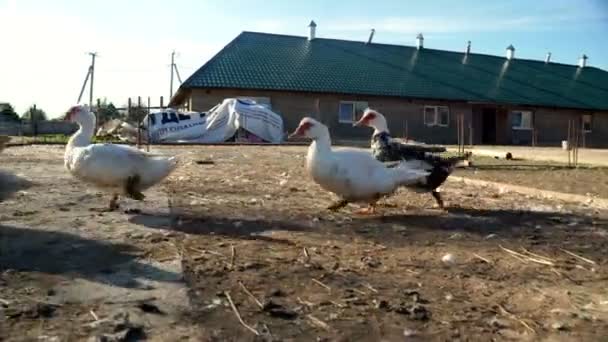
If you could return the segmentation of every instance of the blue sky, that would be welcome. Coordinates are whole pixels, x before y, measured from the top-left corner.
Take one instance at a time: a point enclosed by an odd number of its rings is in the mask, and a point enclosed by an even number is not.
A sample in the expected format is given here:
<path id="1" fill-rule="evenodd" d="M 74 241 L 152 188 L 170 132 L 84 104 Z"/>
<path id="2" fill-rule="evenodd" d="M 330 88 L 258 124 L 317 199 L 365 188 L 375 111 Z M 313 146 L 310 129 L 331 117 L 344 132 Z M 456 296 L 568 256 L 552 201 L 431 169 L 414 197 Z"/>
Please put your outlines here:
<path id="1" fill-rule="evenodd" d="M 238 1 L 226 0 L 204 1 L 187 0 L 159 1 L 67 1 L 0 0 L 0 39 L 3 51 L 0 55 L 0 102 L 13 102 L 19 114 L 34 103 L 54 116 L 58 116 L 76 101 L 90 60 L 87 51 L 98 51 L 95 79 L 95 97 L 106 97 L 118 105 L 123 105 L 129 96 L 151 96 L 155 104 L 160 95 L 169 96 L 169 66 L 171 49 L 178 51 L 176 62 L 183 78 L 187 77 L 243 30 L 269 32 L 304 36 L 311 18 L 317 21 L 317 37 L 356 40 L 366 40 L 372 27 L 376 29 L 375 42 L 414 45 L 416 33 L 421 32 L 425 35 L 425 47 L 462 51 L 468 39 L 472 41 L 472 51 L 503 56 L 508 45 L 514 44 L 517 58 L 543 59 L 547 51 L 552 51 L 552 61 L 575 64 L 582 52 L 589 56 L 588 64 L 608 70 L 608 1 L 601 0 L 473 1 L 363 1 L 347 0 L 325 1 Z"/>

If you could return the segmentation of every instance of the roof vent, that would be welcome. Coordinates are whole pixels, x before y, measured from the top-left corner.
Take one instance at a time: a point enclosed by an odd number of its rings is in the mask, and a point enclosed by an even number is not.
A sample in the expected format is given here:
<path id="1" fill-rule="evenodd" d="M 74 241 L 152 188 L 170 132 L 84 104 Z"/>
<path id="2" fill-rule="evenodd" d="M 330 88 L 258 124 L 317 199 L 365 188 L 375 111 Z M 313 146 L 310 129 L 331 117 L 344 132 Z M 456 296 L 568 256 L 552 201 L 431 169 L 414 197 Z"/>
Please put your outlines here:
<path id="1" fill-rule="evenodd" d="M 545 63 L 550 63 L 551 57 L 552 53 L 551 55 L 551 52 L 547 52 L 545 60 Z"/>
<path id="2" fill-rule="evenodd" d="M 579 67 L 584 68 L 586 65 L 588 57 L 584 54 L 579 58 L 579 64 L 578 62 Z"/>
<path id="3" fill-rule="evenodd" d="M 471 41 L 467 41 L 467 44 L 465 52 L 467 54 L 469 54 L 471 49 Z"/>
<path id="4" fill-rule="evenodd" d="M 375 32 L 375 30 L 376 29 L 372 28 L 370 33 L 369 40 L 368 38 L 367 44 L 371 44 L 372 42 L 373 37 Z"/>
<path id="5" fill-rule="evenodd" d="M 316 30 L 317 24 L 313 21 L 312 20 L 308 26 L 309 27 L 308 38 L 309 41 L 315 39 L 316 37 Z"/>
<path id="6" fill-rule="evenodd" d="M 422 34 L 423 33 L 419 33 L 416 38 L 416 41 L 417 49 L 419 49 L 419 50 L 423 48 L 423 44 L 424 38 Z"/>
<path id="7" fill-rule="evenodd" d="M 514 49 L 513 45 L 509 45 L 506 50 L 507 50 L 506 57 L 508 60 L 512 60 L 514 58 L 515 48 Z"/>

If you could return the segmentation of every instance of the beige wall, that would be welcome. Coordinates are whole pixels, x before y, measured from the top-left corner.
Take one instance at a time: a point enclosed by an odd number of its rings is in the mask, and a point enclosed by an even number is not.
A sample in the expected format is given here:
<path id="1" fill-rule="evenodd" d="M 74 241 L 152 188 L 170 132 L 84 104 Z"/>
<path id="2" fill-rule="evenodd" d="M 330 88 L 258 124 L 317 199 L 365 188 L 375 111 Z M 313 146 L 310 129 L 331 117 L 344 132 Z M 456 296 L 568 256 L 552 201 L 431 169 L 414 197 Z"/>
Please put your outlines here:
<path id="1" fill-rule="evenodd" d="M 304 93 L 255 90 L 221 89 L 195 89 L 186 95 L 185 103 L 191 103 L 191 110 L 204 111 L 210 109 L 225 98 L 238 96 L 269 97 L 273 110 L 282 115 L 286 131 L 293 131 L 303 116 L 315 117 L 330 127 L 334 139 L 370 139 L 371 130 L 364 128 L 353 128 L 350 124 L 338 123 L 338 109 L 340 101 L 367 101 L 369 106 L 383 113 L 387 118 L 392 136 L 405 137 L 406 125 L 409 138 L 429 143 L 446 144 L 457 144 L 457 113 L 463 113 L 465 117 L 465 141 L 468 145 L 470 138 L 469 125 L 473 127 L 473 144 L 481 144 L 481 109 L 485 106 L 435 100 L 411 100 L 389 97 Z M 535 114 L 535 123 L 538 134 L 538 144 L 557 146 L 567 137 L 568 119 L 590 113 L 574 110 L 535 108 L 522 108 L 499 105 L 497 119 L 496 144 L 530 144 L 532 131 L 516 131 L 511 128 L 511 109 L 532 110 Z M 608 147 L 608 112 L 595 112 L 593 116 L 593 131 L 586 135 L 587 147 Z M 423 114 L 425 105 L 447 105 L 450 109 L 450 122 L 448 127 L 428 127 L 424 125 Z"/>
<path id="2" fill-rule="evenodd" d="M 456 122 L 456 113 L 463 113 L 467 122 L 471 120 L 471 105 L 451 103 L 444 101 L 424 101 L 410 100 L 386 97 L 284 92 L 251 90 L 215 89 L 194 89 L 186 100 L 186 104 L 190 101 L 192 110 L 205 111 L 220 103 L 224 98 L 238 96 L 269 97 L 273 110 L 283 116 L 285 129 L 291 131 L 296 127 L 303 116 L 312 116 L 321 121 L 329 127 L 333 137 L 339 139 L 369 139 L 371 135 L 371 130 L 364 128 L 353 128 L 352 125 L 338 122 L 338 109 L 340 101 L 367 101 L 369 106 L 383 113 L 386 117 L 392 134 L 401 137 L 405 136 L 405 128 L 407 123 L 409 137 L 430 143 L 438 143 L 443 144 L 456 143 L 457 139 Z M 450 122 L 448 127 L 428 127 L 424 125 L 423 118 L 424 105 L 448 105 L 450 109 Z"/>

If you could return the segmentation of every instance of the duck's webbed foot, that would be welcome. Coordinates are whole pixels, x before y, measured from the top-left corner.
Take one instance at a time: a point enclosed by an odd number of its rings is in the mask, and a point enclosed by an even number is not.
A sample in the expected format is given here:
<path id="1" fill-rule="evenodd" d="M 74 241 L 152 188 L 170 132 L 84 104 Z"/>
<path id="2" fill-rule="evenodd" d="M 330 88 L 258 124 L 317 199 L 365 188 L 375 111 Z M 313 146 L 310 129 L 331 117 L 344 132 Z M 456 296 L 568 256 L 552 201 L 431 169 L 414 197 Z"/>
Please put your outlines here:
<path id="1" fill-rule="evenodd" d="M 441 196 L 440 192 L 436 191 L 438 190 L 433 190 L 431 193 L 433 197 L 434 197 L 437 204 L 440 209 L 445 209 L 444 202 Z"/>
<path id="2" fill-rule="evenodd" d="M 145 197 L 145 195 L 137 189 L 140 183 L 140 177 L 139 175 L 136 175 L 128 177 L 127 181 L 125 185 L 125 192 L 128 197 L 133 199 L 135 200 L 142 201 Z"/>
<path id="3" fill-rule="evenodd" d="M 340 200 L 335 202 L 326 208 L 331 211 L 336 211 L 344 207 L 349 203 L 347 200 L 342 199 Z"/>

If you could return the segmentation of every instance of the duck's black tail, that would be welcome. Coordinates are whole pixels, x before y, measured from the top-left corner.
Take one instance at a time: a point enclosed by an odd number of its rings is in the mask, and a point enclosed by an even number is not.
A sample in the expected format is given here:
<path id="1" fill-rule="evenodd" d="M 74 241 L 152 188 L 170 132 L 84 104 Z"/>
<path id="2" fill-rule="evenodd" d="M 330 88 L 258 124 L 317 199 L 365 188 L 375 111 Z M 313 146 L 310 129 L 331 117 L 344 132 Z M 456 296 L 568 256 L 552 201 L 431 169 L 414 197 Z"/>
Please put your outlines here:
<path id="1" fill-rule="evenodd" d="M 449 176 L 453 171 L 457 164 L 464 161 L 469 159 L 472 154 L 468 152 L 461 156 L 447 157 L 443 157 L 435 155 L 426 155 L 424 160 L 432 166 L 431 172 L 427 178 L 426 187 L 430 190 L 434 190 L 443 184 Z"/>

